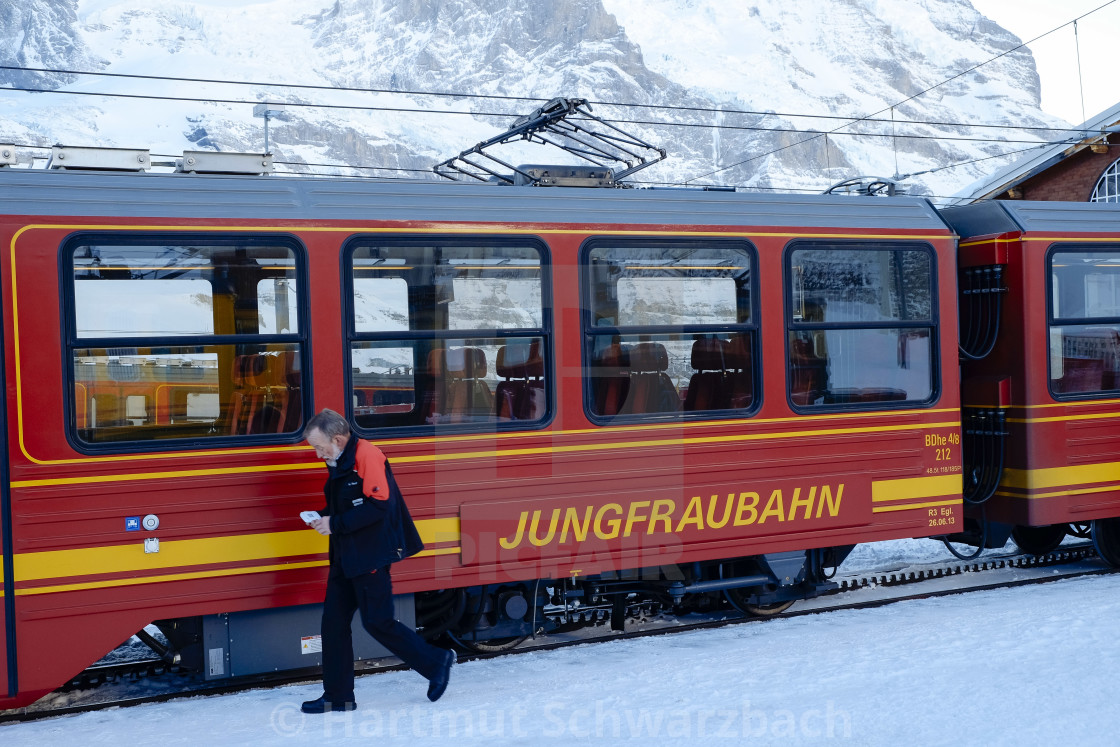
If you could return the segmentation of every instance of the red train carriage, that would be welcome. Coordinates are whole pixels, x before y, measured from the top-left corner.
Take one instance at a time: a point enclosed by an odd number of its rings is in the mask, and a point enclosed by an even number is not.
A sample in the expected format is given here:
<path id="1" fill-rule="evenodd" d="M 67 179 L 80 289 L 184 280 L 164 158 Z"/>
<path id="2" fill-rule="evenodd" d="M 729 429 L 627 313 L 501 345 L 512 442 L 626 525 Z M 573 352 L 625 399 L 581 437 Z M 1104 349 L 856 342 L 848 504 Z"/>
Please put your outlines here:
<path id="1" fill-rule="evenodd" d="M 150 622 L 157 620 L 178 652 L 213 678 L 318 663 L 314 640 L 326 561 L 324 540 L 299 522 L 298 511 L 319 506 L 323 469 L 298 435 L 308 412 L 332 406 L 388 453 L 428 548 L 395 569 L 401 614 L 431 636 L 447 634 L 469 646 L 502 646 L 542 626 L 544 604 L 624 606 L 628 598 L 655 598 L 684 610 L 726 600 L 746 611 L 769 612 L 826 587 L 827 571 L 857 542 L 942 534 L 960 529 L 961 487 L 955 237 L 925 200 L 771 196 L 667 190 L 570 190 L 204 175 L 55 172 L 0 169 L 6 441 L 2 519 L 4 561 L 0 709 L 29 704 Z"/>
<path id="2" fill-rule="evenodd" d="M 991 483 L 990 500 L 970 508 L 967 514 L 985 529 L 987 546 L 1000 545 L 1010 529 L 1019 545 L 1041 554 L 1056 548 L 1068 531 L 1088 537 L 1090 529 L 1099 553 L 1115 566 L 1120 558 L 1120 454 L 1120 218 L 1116 205 L 1051 202 L 994 201 L 945 210 L 945 217 L 961 236 L 960 253 L 964 288 L 999 287 L 1003 311 L 988 324 L 991 354 L 982 360 L 965 362 L 963 402 L 966 436 L 970 429 L 1005 432 L 1005 462 Z M 994 292 L 962 296 L 962 310 L 971 304 L 978 318 L 999 303 Z M 969 423 L 969 412 L 988 414 Z M 987 281 L 975 279 L 980 271 L 989 273 Z"/>

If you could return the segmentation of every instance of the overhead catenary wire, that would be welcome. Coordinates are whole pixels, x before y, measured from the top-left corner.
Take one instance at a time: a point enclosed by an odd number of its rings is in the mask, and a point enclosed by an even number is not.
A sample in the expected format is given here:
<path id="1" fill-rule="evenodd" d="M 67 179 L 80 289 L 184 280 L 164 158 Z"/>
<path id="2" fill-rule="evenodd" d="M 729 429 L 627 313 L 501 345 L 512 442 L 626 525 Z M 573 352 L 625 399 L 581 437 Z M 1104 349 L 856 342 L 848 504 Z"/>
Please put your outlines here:
<path id="1" fill-rule="evenodd" d="M 1073 23 L 1073 27 L 1075 46 L 1075 52 L 1077 64 L 1079 86 L 1082 118 L 1083 122 L 1086 118 L 1085 111 L 1084 86 L 1081 65 L 1080 48 L 1077 19 Z"/>
<path id="2" fill-rule="evenodd" d="M 1071 144 L 1078 142 L 1074 139 L 1063 140 L 1039 143 L 1028 147 L 1011 151 L 1005 153 L 995 154 L 940 166 L 925 170 L 900 175 L 900 178 L 909 178 L 938 172 L 998 158 L 1011 157 L 1032 150 L 1047 148 L 1058 145 Z"/>
<path id="3" fill-rule="evenodd" d="M 1066 140 L 1038 143 L 1028 147 L 944 165 L 921 171 L 898 175 L 899 180 L 913 177 L 961 167 L 984 161 L 1015 156 L 1028 151 L 1064 144 L 1072 144 L 1076 140 Z M 740 189 L 780 192 L 790 192 L 821 193 L 821 188 L 768 187 L 757 185 L 728 185 Z M 636 181 L 633 183 L 644 185 L 659 185 L 668 187 L 681 186 L 680 182 L 662 181 Z M 948 195 L 928 194 L 923 196 L 933 199 L 957 199 L 957 195 Z"/>
<path id="4" fill-rule="evenodd" d="M 790 128 L 762 127 L 746 125 L 731 125 L 723 123 L 685 123 L 603 118 L 613 124 L 635 124 L 649 126 L 663 126 L 763 132 L 805 134 L 815 134 L 819 136 L 842 137 L 902 138 L 924 140 L 941 140 L 995 143 L 1037 143 L 1039 140 L 1014 140 L 990 137 L 970 137 L 954 135 L 916 134 L 901 134 L 889 132 L 843 132 Z M 1076 128 L 1056 129 L 1052 132 L 1081 132 Z M 1018 130 L 1017 126 L 1005 126 L 1005 129 Z M 970 125 L 947 125 L 955 127 L 966 128 Z"/>
<path id="5" fill-rule="evenodd" d="M 516 113 L 494 112 L 363 105 L 351 104 L 332 104 L 308 102 L 284 102 L 282 106 L 338 110 L 371 111 L 433 115 L 456 115 L 501 118 L 517 118 L 523 115 Z M 261 102 L 251 100 L 211 98 L 149 94 L 137 94 L 106 92 L 61 90 L 27 87 L 0 87 L 0 90 L 13 90 L 22 92 L 164 101 L 174 101 L 210 104 L 254 105 Z M 724 123 L 698 123 L 644 120 L 613 119 L 603 118 L 613 124 L 637 124 L 647 126 L 680 127 L 737 130 L 810 135 L 803 143 L 824 135 L 825 131 L 793 128 L 762 127 L 750 125 L 736 125 Z M 907 139 L 961 141 L 992 143 L 1004 143 L 1011 142 L 1026 143 L 1035 141 L 944 135 L 927 135 L 872 133 L 847 133 L 831 130 L 826 134 L 853 137 L 895 137 Z M 1052 132 L 1081 132 L 1075 128 L 1051 128 Z M 1028 129 L 1012 125 L 1003 125 L 1003 129 L 1013 130 Z M 965 124 L 945 124 L 946 127 L 972 127 Z M 927 123 L 914 121 L 896 123 L 922 125 Z M 709 173 L 717 173 L 728 166 Z"/>
<path id="6" fill-rule="evenodd" d="M 342 93 L 368 93 L 398 95 L 414 97 L 446 97 L 450 98 L 505 101 L 546 102 L 548 98 L 492 94 L 471 94 L 442 91 L 426 91 L 409 89 L 335 86 L 276 82 L 202 78 L 79 70 L 11 65 L 0 65 L 0 70 L 67 75 L 184 83 L 244 86 L 259 88 L 269 87 Z M 849 115 L 783 112 L 715 107 L 688 106 L 617 101 L 589 100 L 590 105 L 635 109 L 642 109 L 797 119 L 841 120 L 846 122 L 857 118 Z M 1011 126 L 1003 124 L 952 122 L 933 120 L 903 120 L 877 119 L 872 115 L 856 120 L 871 123 L 921 124 L 932 126 L 1010 129 L 1038 131 L 1064 131 L 1070 128 L 1056 128 L 1038 125 Z M 214 99 L 195 97 L 183 97 L 177 100 L 198 102 L 258 104 L 269 103 L 287 106 L 315 107 L 320 105 L 310 102 L 296 102 L 265 100 Z M 86 92 L 69 90 L 5 86 L 0 89 L 38 93 L 81 94 Z M 507 113 L 448 111 L 455 114 L 477 114 L 481 116 L 520 116 L 520 113 Z M 98 94 L 111 97 L 119 94 L 103 92 Z M 442 112 L 442 110 L 420 109 L 425 112 Z"/>
<path id="7" fill-rule="evenodd" d="M 258 88 L 269 87 L 336 92 L 389 94 L 467 99 L 520 101 L 533 102 L 547 102 L 547 98 L 492 94 L 470 94 L 445 91 L 423 91 L 387 88 L 337 86 L 321 84 L 308 84 L 262 81 L 253 81 L 172 76 L 129 73 L 120 73 L 11 65 L 0 65 L 0 70 L 94 77 L 143 80 L 163 82 L 176 82 L 241 86 Z"/>
<path id="8" fill-rule="evenodd" d="M 46 94 L 81 96 L 94 96 L 140 100 L 173 101 L 192 103 L 216 104 L 251 105 L 266 103 L 296 108 L 314 108 L 340 110 L 373 111 L 494 117 L 515 117 L 520 115 L 504 112 L 478 112 L 467 110 L 438 110 L 432 109 L 346 104 L 335 104 L 285 101 L 281 102 L 239 99 L 207 98 L 150 94 L 138 94 L 97 91 L 81 91 L 15 86 L 0 86 L 0 90 Z"/>

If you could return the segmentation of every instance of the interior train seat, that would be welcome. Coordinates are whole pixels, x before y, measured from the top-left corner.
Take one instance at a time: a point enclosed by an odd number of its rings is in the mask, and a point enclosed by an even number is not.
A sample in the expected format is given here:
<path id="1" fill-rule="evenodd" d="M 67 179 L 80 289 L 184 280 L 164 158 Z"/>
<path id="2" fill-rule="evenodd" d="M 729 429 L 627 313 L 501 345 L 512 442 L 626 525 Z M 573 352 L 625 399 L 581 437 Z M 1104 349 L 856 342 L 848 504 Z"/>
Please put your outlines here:
<path id="1" fill-rule="evenodd" d="M 298 350 L 280 352 L 279 359 L 279 373 L 285 389 L 284 407 L 281 412 L 281 432 L 292 432 L 298 429 L 302 421 L 302 379 L 301 362 Z"/>
<path id="2" fill-rule="evenodd" d="M 1105 372 L 1103 360 L 1096 358 L 1083 358 L 1063 357 L 1063 376 L 1053 382 L 1054 391 L 1060 393 L 1089 392 L 1102 391 Z"/>
<path id="3" fill-rule="evenodd" d="M 619 414 L 629 394 L 630 384 L 630 360 L 628 347 L 616 342 L 606 348 L 598 355 L 592 371 L 591 379 L 596 413 L 601 416 L 613 416 Z"/>
<path id="4" fill-rule="evenodd" d="M 496 361 L 496 372 L 503 378 L 494 391 L 495 415 L 501 420 L 535 420 L 545 416 L 546 404 L 543 376 L 544 372 L 543 358 L 540 353 L 540 340 L 512 342 L 499 348 Z"/>
<path id="5" fill-rule="evenodd" d="M 668 367 L 668 354 L 663 344 L 644 341 L 633 346 L 630 351 L 630 392 L 621 412 L 630 413 L 676 412 L 680 410 L 681 402 L 678 392 L 666 372 Z"/>
<path id="6" fill-rule="evenodd" d="M 692 347 L 690 362 L 692 367 L 696 372 L 690 378 L 684 404 L 684 411 L 725 409 L 728 405 L 726 374 L 726 351 L 728 343 L 721 339 L 705 337 L 695 340 Z"/>
<path id="7" fill-rule="evenodd" d="M 231 380 L 234 388 L 230 398 L 228 432 L 231 435 L 248 434 L 251 420 L 264 401 L 262 383 L 267 372 L 268 361 L 264 356 L 256 354 L 234 356 L 231 373 Z"/>
<path id="8" fill-rule="evenodd" d="M 725 377 L 726 407 L 732 409 L 748 408 L 753 404 L 754 382 L 752 347 L 750 334 L 733 335 L 726 346 L 726 373 Z"/>
<path id="9" fill-rule="evenodd" d="M 1110 327 L 1091 327 L 1079 330 L 1076 334 L 1067 335 L 1065 339 L 1076 345 L 1077 351 L 1070 351 L 1072 358 L 1082 358 L 1099 359 L 1102 363 L 1102 378 L 1096 390 L 1110 390 L 1120 388 L 1120 332 Z M 1076 391 L 1092 391 L 1089 389 L 1080 389 Z"/>
<path id="10" fill-rule="evenodd" d="M 229 434 L 259 434 L 284 432 L 288 427 L 292 398 L 289 374 L 293 365 L 298 366 L 298 356 L 295 351 L 285 351 L 278 353 L 260 353 L 235 356 L 231 378 L 234 386 L 230 404 Z M 296 403 L 299 408 L 297 388 Z"/>
<path id="11" fill-rule="evenodd" d="M 1102 359 L 1104 363 L 1104 368 L 1101 389 L 1112 390 L 1120 388 L 1120 332 L 1111 328 L 1104 328 L 1099 331 L 1104 339 Z"/>
<path id="12" fill-rule="evenodd" d="M 448 348 L 444 361 L 447 384 L 446 414 L 454 422 L 466 420 L 478 415 L 489 415 L 494 409 L 493 394 L 484 380 L 487 372 L 487 365 L 484 351 L 474 347 Z"/>
<path id="13" fill-rule="evenodd" d="M 790 397 L 795 404 L 806 405 L 813 404 L 825 393 L 827 381 L 827 360 L 816 356 L 812 341 L 794 338 L 790 340 Z"/>
<path id="14" fill-rule="evenodd" d="M 425 367 L 418 377 L 418 381 L 420 397 L 420 411 L 423 422 L 428 423 L 440 422 L 445 412 L 447 396 L 447 380 L 445 369 L 446 350 L 442 348 L 436 348 L 429 351 Z"/>

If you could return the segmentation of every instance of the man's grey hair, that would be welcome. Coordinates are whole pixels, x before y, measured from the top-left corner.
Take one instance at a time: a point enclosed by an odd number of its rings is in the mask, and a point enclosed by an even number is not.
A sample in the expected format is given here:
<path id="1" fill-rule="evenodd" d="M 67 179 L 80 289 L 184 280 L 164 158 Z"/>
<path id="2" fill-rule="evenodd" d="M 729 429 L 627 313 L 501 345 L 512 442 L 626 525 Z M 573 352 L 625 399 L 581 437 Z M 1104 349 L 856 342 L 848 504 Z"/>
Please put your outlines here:
<path id="1" fill-rule="evenodd" d="M 318 431 L 328 438 L 332 438 L 336 436 L 348 436 L 351 432 L 349 424 L 340 414 L 330 409 L 325 408 L 310 418 L 303 431 L 304 440 L 313 431 Z"/>

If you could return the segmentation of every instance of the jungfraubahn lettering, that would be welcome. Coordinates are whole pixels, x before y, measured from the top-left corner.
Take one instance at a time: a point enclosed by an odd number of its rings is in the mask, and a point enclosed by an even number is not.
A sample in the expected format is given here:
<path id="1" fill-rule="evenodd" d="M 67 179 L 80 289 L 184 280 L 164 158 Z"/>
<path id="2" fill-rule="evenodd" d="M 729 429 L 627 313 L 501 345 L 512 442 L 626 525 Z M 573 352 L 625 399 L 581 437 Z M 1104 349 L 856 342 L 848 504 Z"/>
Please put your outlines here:
<path id="1" fill-rule="evenodd" d="M 543 510 L 521 511 L 516 532 L 511 537 L 499 538 L 500 547 L 510 551 L 524 545 L 540 547 L 572 541 L 583 542 L 591 534 L 603 541 L 636 534 L 681 533 L 687 530 L 721 529 L 728 525 L 738 527 L 771 522 L 790 522 L 839 516 L 845 483 L 835 486 L 825 485 L 794 488 L 788 504 L 781 488 L 774 489 L 760 510 L 761 495 L 754 491 L 712 495 L 707 502 L 706 511 L 702 496 L 693 496 L 678 515 L 678 503 L 672 499 L 631 501 L 625 508 L 618 503 L 552 509 L 550 516 L 542 522 Z"/>

